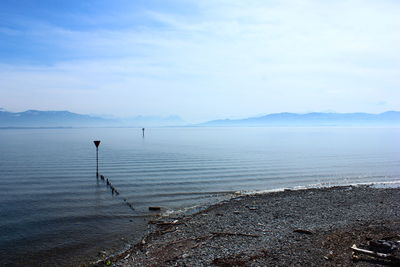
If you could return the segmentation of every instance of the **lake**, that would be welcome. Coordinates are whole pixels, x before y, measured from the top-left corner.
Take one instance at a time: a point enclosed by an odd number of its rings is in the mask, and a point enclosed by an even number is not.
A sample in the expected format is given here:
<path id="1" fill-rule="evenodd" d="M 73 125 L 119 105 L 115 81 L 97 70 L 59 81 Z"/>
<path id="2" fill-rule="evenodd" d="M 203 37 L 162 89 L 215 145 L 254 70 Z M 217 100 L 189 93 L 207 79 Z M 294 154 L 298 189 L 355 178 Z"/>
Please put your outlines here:
<path id="1" fill-rule="evenodd" d="M 400 128 L 260 128 L 256 127 L 240 128 L 147 128 L 144 139 L 140 128 L 24 129 L 0 129 L 0 181 L 1 185 L 0 204 L 0 255 L 3 266 L 60 266 L 77 264 L 83 260 L 95 260 L 101 250 L 112 252 L 138 240 L 147 227 L 147 220 L 155 213 L 148 211 L 148 206 L 161 206 L 164 213 L 192 212 L 222 199 L 230 198 L 235 191 L 249 192 L 290 188 L 316 187 L 368 183 L 398 183 L 400 175 Z M 101 140 L 99 151 L 99 172 L 110 180 L 120 194 L 114 195 L 102 180 L 96 178 L 96 151 L 92 140 Z M 131 203 L 134 209 L 130 209 L 126 203 Z"/>

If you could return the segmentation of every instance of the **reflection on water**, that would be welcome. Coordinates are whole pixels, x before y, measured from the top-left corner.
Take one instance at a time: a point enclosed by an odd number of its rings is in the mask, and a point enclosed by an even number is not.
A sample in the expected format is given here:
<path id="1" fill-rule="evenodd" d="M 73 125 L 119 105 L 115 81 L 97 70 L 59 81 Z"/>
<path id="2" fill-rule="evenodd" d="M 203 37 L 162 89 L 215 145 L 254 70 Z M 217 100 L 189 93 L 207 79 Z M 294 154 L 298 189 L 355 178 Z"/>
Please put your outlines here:
<path id="1" fill-rule="evenodd" d="M 100 128 L 96 129 L 62 129 L 0 130 L 0 181 L 1 185 L 0 204 L 0 255 L 5 265 L 9 262 L 18 260 L 21 266 L 46 261 L 48 265 L 66 263 L 64 255 L 72 253 L 77 262 L 84 256 L 96 257 L 98 251 L 108 247 L 117 247 L 138 237 L 146 227 L 146 217 L 149 213 L 148 206 L 161 206 L 168 210 L 178 210 L 193 206 L 208 204 L 235 191 L 249 191 L 313 185 L 334 185 L 398 180 L 400 172 L 400 129 L 392 128 L 151 128 L 146 129 L 146 138 L 142 137 L 142 129 L 123 129 Z M 96 155 L 93 140 L 102 140 L 99 150 L 100 173 L 108 177 L 121 194 L 114 197 L 102 181 L 96 179 Z M 124 203 L 124 198 L 134 205 L 134 212 Z M 75 263 L 69 259 L 68 264 Z"/>

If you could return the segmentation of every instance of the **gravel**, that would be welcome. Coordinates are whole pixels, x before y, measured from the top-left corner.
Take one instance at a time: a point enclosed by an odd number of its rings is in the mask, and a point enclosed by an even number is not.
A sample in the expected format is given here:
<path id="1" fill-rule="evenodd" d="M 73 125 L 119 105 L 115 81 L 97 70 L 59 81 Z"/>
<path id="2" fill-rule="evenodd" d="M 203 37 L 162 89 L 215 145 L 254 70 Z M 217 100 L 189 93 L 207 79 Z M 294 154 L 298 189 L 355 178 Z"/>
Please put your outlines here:
<path id="1" fill-rule="evenodd" d="M 177 218 L 171 217 L 163 217 L 149 225 L 149 232 L 142 241 L 123 254 L 109 259 L 108 265 L 121 267 L 136 266 L 305 266 L 375 266 L 389 263 L 374 261 L 364 257 L 356 261 L 352 259 L 352 253 L 350 247 L 354 244 L 359 244 L 371 239 L 377 239 L 396 236 L 400 240 L 400 188 L 375 188 L 368 186 L 348 186 L 328 188 L 277 192 L 242 196 L 216 204 L 198 213 Z M 99 266 L 107 265 L 105 260 Z"/>

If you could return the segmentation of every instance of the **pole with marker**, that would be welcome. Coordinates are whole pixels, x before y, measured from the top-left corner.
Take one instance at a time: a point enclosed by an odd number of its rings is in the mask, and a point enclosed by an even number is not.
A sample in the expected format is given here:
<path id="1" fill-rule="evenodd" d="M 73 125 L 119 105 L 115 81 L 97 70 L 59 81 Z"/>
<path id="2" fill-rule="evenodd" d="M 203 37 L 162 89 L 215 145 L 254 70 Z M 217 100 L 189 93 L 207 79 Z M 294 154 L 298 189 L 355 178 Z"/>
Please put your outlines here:
<path id="1" fill-rule="evenodd" d="M 98 148 L 100 144 L 101 141 L 97 140 L 95 141 L 93 141 L 96 147 L 96 175 L 97 179 L 99 177 L 98 164 Z"/>

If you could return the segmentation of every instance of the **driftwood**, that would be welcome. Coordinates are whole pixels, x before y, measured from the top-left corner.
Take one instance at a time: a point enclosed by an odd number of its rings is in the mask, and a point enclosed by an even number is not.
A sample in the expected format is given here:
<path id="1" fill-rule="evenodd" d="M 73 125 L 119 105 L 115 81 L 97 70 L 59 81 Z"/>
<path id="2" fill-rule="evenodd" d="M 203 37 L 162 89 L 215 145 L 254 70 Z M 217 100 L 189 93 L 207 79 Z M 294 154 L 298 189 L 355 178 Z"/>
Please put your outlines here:
<path id="1" fill-rule="evenodd" d="M 365 249 L 359 248 L 354 244 L 351 248 L 355 253 L 359 253 L 374 257 L 376 258 L 389 260 L 395 262 L 400 262 L 400 258 L 388 253 L 383 253 Z"/>
<path id="2" fill-rule="evenodd" d="M 250 234 L 240 233 L 224 232 L 212 232 L 211 234 L 215 236 L 238 236 L 255 237 L 260 237 L 260 235 Z"/>
<path id="3" fill-rule="evenodd" d="M 152 220 L 147 223 L 149 224 L 154 224 L 158 226 L 169 226 L 176 225 L 185 224 L 182 222 L 177 221 L 179 220 L 175 220 L 171 222 L 161 221 L 156 221 Z"/>
<path id="4" fill-rule="evenodd" d="M 382 253 L 391 253 L 397 251 L 395 250 L 400 250 L 400 243 L 399 241 L 379 240 L 373 240 L 368 242 L 368 248 L 371 250 Z"/>
<path id="5" fill-rule="evenodd" d="M 296 229 L 292 231 L 294 232 L 303 234 L 312 235 L 313 233 L 311 231 L 302 229 Z"/>

